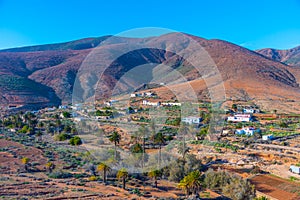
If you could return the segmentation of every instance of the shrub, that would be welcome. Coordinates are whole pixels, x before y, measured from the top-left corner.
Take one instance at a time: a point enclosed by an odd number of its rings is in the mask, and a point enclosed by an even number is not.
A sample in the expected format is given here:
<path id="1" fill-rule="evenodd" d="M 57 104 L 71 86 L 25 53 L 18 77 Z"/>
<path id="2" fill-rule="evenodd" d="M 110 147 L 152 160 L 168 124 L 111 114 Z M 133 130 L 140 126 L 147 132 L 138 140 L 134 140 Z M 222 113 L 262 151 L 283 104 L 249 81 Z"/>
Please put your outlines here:
<path id="1" fill-rule="evenodd" d="M 89 181 L 97 181 L 98 179 L 98 177 L 94 176 L 90 176 L 89 179 Z"/>
<path id="2" fill-rule="evenodd" d="M 49 178 L 58 179 L 62 179 L 74 177 L 73 176 L 71 173 L 62 171 L 56 171 L 58 172 L 53 172 L 49 174 L 48 175 Z"/>
<path id="3" fill-rule="evenodd" d="M 247 180 L 243 179 L 240 177 L 222 170 L 215 172 L 213 170 L 209 170 L 205 173 L 205 177 L 204 181 L 207 188 L 215 190 L 220 190 L 225 195 L 230 198 L 234 200 L 248 200 L 255 198 L 255 190 L 254 185 L 253 185 Z"/>
<path id="4" fill-rule="evenodd" d="M 76 137 L 71 138 L 69 142 L 70 145 L 77 146 L 82 144 L 82 141 L 80 137 L 78 136 L 74 136 Z"/>
<path id="5" fill-rule="evenodd" d="M 57 141 L 64 141 L 68 139 L 70 139 L 70 135 L 69 135 L 66 133 L 62 133 L 54 136 L 56 137 L 54 139 Z"/>
<path id="6" fill-rule="evenodd" d="M 130 149 L 131 152 L 134 153 L 142 153 L 143 151 L 143 149 L 141 145 L 137 143 L 137 144 L 132 145 Z"/>
<path id="7" fill-rule="evenodd" d="M 70 118 L 71 116 L 71 114 L 69 112 L 65 111 L 61 114 L 63 114 L 64 118 Z"/>

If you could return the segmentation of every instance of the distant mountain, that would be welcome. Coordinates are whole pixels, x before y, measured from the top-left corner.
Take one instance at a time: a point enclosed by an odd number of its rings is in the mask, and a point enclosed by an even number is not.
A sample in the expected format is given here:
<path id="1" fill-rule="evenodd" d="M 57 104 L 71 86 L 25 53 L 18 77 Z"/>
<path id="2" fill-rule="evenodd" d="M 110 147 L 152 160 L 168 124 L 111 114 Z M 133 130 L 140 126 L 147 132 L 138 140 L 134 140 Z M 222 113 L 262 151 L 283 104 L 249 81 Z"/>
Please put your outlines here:
<path id="1" fill-rule="evenodd" d="M 286 50 L 280 50 L 269 48 L 262 49 L 255 51 L 271 59 L 293 66 L 299 66 L 300 68 L 300 46 L 294 48 Z"/>
<path id="2" fill-rule="evenodd" d="M 0 103 L 5 104 L 17 104 L 56 105 L 62 102 L 71 102 L 72 95 L 75 79 L 79 69 L 84 60 L 94 48 L 109 36 L 86 39 L 58 44 L 42 45 L 30 47 L 26 47 L 4 50 L 0 51 L 0 76 L 1 94 Z M 286 101 L 293 102 L 299 100 L 300 92 L 296 72 L 292 67 L 277 61 L 266 58 L 266 55 L 262 55 L 261 51 L 255 52 L 225 41 L 219 40 L 209 40 L 195 36 L 187 35 L 191 38 L 198 42 L 207 52 L 213 60 L 221 74 L 226 91 L 226 97 L 228 101 L 236 101 L 236 100 L 264 102 L 264 107 L 272 106 L 271 100 L 279 100 L 284 105 Z M 141 66 L 148 63 L 164 64 L 180 71 L 186 78 L 186 80 L 191 82 L 199 95 L 205 95 L 205 84 L 198 81 L 199 75 L 191 65 L 177 55 L 167 51 L 159 49 L 139 49 L 122 56 L 112 63 L 106 63 L 111 66 L 104 75 L 107 85 L 101 85 L 108 93 L 111 89 L 111 85 L 136 66 Z M 115 45 L 115 49 L 126 48 L 130 44 L 146 44 L 150 46 L 161 46 L 164 50 L 171 46 L 178 49 L 179 52 L 188 45 L 188 41 L 178 41 L 175 33 L 149 38 L 116 38 Z M 96 82 L 99 79 L 96 68 L 79 79 L 78 88 L 83 88 L 87 86 L 94 89 L 98 87 Z M 121 87 L 125 89 L 136 85 L 134 76 L 128 77 L 121 82 Z M 101 63 L 105 63 L 109 61 L 110 57 L 109 52 L 106 54 L 102 54 L 97 57 Z M 112 44 L 105 44 L 103 48 L 111 48 Z M 200 58 L 190 58 L 196 60 Z M 156 69 L 160 67 L 156 65 Z M 290 108 L 290 104 L 286 107 Z"/>
<path id="3" fill-rule="evenodd" d="M 53 44 L 49 44 L 33 46 L 23 47 L 15 48 L 0 50 L 0 52 L 25 52 L 44 51 L 54 51 L 73 50 L 80 50 L 93 48 L 99 45 L 101 42 L 110 37 L 111 36 L 101 36 L 103 37 L 91 38 L 86 38 L 78 40 L 68 42 Z"/>

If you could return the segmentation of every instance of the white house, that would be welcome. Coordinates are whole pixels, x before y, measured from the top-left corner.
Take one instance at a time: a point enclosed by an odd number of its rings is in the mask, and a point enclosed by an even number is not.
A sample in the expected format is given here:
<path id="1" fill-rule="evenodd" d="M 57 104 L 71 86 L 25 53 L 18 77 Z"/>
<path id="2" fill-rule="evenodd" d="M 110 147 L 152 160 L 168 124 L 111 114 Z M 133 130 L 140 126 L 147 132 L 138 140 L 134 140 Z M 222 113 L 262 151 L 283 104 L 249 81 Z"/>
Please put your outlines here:
<path id="1" fill-rule="evenodd" d="M 229 116 L 227 119 L 227 121 L 238 122 L 247 122 L 252 121 L 252 115 L 250 114 L 236 114 L 233 116 Z"/>
<path id="2" fill-rule="evenodd" d="M 144 92 L 142 93 L 134 93 L 130 94 L 130 97 L 134 98 L 135 97 L 152 97 L 156 95 L 152 92 Z"/>
<path id="3" fill-rule="evenodd" d="M 295 165 L 291 165 L 289 171 L 291 171 L 292 172 L 300 175 L 300 167 Z"/>
<path id="4" fill-rule="evenodd" d="M 55 111 L 57 109 L 54 107 L 50 108 L 46 108 L 47 111 Z"/>
<path id="5" fill-rule="evenodd" d="M 181 106 L 181 103 L 175 102 L 164 102 L 162 103 L 161 104 L 161 105 L 166 106 Z"/>
<path id="6" fill-rule="evenodd" d="M 145 95 L 148 97 L 150 97 L 154 96 L 154 93 L 150 92 L 146 92 Z"/>
<path id="7" fill-rule="evenodd" d="M 244 127 L 241 129 L 237 129 L 235 132 L 236 134 L 241 135 L 245 135 L 250 136 L 254 135 L 255 132 L 259 132 L 260 130 L 261 129 L 256 129 L 253 127 Z"/>
<path id="8" fill-rule="evenodd" d="M 182 120 L 181 121 L 186 123 L 189 124 L 198 124 L 203 120 L 199 117 L 194 117 L 191 116 L 187 117 L 182 118 Z"/>
<path id="9" fill-rule="evenodd" d="M 264 135 L 262 136 L 262 140 L 266 141 L 271 140 L 275 137 L 271 134 L 268 135 Z"/>
<path id="10" fill-rule="evenodd" d="M 106 102 L 104 104 L 109 107 L 113 106 L 112 105 L 112 102 L 110 101 Z"/>
<path id="11" fill-rule="evenodd" d="M 67 109 L 69 107 L 66 105 L 59 105 L 59 109 Z"/>
<path id="12" fill-rule="evenodd" d="M 152 102 L 145 100 L 143 100 L 142 103 L 143 105 L 154 106 L 160 106 L 160 102 Z"/>
<path id="13" fill-rule="evenodd" d="M 244 108 L 243 111 L 243 113 L 251 113 L 251 114 L 255 113 L 259 113 L 260 111 L 260 110 L 252 108 Z"/>

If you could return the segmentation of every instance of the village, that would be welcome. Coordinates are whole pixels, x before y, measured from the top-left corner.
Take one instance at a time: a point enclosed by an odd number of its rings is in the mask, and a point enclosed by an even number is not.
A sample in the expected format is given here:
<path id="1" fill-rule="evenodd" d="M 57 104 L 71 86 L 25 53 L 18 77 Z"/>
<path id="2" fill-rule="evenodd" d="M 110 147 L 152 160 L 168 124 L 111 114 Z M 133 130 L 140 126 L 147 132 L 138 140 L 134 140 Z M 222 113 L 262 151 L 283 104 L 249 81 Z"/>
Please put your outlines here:
<path id="1" fill-rule="evenodd" d="M 253 102 L 235 102 L 229 107 L 225 107 L 219 112 L 222 120 L 222 129 L 212 129 L 211 116 L 213 112 L 210 102 L 179 102 L 175 99 L 167 100 L 160 98 L 154 91 L 132 93 L 124 99 L 117 98 L 100 101 L 93 105 L 80 103 L 72 105 L 68 104 L 31 111 L 8 114 L 2 117 L 1 121 L 2 131 L 0 135 L 2 142 L 6 140 L 41 150 L 48 152 L 41 155 L 43 162 L 37 162 L 34 155 L 26 157 L 16 155 L 14 159 L 18 158 L 22 161 L 14 161 L 16 166 L 9 166 L 9 154 L 15 151 L 5 146 L 0 146 L 1 172 L 9 179 L 9 174 L 15 173 L 13 168 L 20 168 L 18 173 L 25 173 L 21 163 L 33 171 L 48 171 L 50 177 L 55 175 L 61 176 L 75 174 L 90 166 L 86 160 L 94 156 L 95 161 L 109 163 L 117 157 L 122 161 L 122 151 L 133 153 L 133 157 L 129 164 L 139 168 L 141 157 L 136 155 L 149 155 L 149 161 L 153 152 L 162 153 L 164 148 L 177 158 L 194 155 L 195 163 L 199 162 L 205 168 L 216 170 L 224 170 L 249 180 L 255 187 L 257 197 L 263 196 L 272 199 L 282 199 L 282 196 L 287 195 L 292 199 L 298 198 L 300 194 L 300 156 L 300 115 L 282 113 L 276 110 L 268 111 L 263 110 Z M 142 192 L 142 186 L 134 188 L 128 184 L 129 194 L 140 196 L 155 196 L 155 192 Z M 199 196 L 216 197 L 221 196 L 226 193 L 209 187 Z M 181 150 L 178 145 L 182 143 L 182 136 L 179 136 L 183 128 L 189 130 L 185 149 Z M 93 150 L 97 148 L 107 148 L 104 156 L 97 157 Z M 89 177 L 85 175 L 78 181 L 91 180 L 98 180 L 95 173 Z M 175 183 L 177 179 L 167 178 L 157 175 L 161 185 L 168 179 Z M 177 197 L 184 196 L 176 186 L 170 190 L 177 193 Z M 281 189 L 282 184 L 291 189 L 285 191 Z M 61 149 L 53 154 L 48 149 Z M 119 186 L 114 181 L 112 186 Z M 58 155 L 63 161 L 57 160 Z M 62 155 L 69 155 L 63 159 Z M 89 184 L 85 184 L 85 191 Z M 37 164 L 33 165 L 33 159 Z M 61 169 L 65 170 L 63 175 Z M 140 134 L 147 134 L 141 137 Z M 56 184 L 55 180 L 50 181 Z M 8 181 L 3 181 L 6 185 Z M 118 195 L 113 193 L 108 195 Z M 156 188 L 154 191 L 159 192 Z"/>

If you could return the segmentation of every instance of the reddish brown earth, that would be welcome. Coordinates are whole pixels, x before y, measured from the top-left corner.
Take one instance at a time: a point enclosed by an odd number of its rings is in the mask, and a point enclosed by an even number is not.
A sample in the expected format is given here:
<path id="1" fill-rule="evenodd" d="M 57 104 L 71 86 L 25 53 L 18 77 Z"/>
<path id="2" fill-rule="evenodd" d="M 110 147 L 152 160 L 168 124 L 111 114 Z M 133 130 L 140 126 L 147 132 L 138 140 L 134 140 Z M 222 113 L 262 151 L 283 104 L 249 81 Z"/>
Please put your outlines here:
<path id="1" fill-rule="evenodd" d="M 34 81 L 26 87 L 7 87 L 7 80 L 3 82 L 0 91 L 2 97 L 0 100 L 3 104 L 11 103 L 24 104 L 32 103 L 41 104 L 58 104 L 61 100 L 67 102 L 71 102 L 74 81 L 77 73 L 83 61 L 86 57 L 101 40 L 101 38 L 95 38 L 76 41 L 69 43 L 31 47 L 2 51 L 0 53 L 0 80 L 4 80 L 4 77 L 20 77 L 28 81 Z M 270 59 L 258 53 L 228 42 L 220 40 L 208 40 L 194 36 L 190 36 L 204 48 L 217 66 L 222 78 L 226 91 L 226 97 L 228 101 L 234 100 L 255 101 L 267 108 L 272 107 L 274 100 L 279 109 L 284 111 L 292 106 L 296 106 L 299 99 L 299 88 L 298 84 L 299 72 L 296 68 L 284 64 Z M 169 52 L 155 49 L 140 49 L 120 57 L 112 64 L 107 62 L 110 56 L 109 52 L 98 57 L 100 63 L 106 63 L 110 68 L 104 74 L 105 83 L 100 86 L 104 91 L 109 92 L 113 88 L 115 83 L 128 71 L 137 66 L 149 63 L 162 63 L 173 67 L 177 69 L 190 81 L 200 78 L 199 73 L 185 60 Z M 145 45 L 153 45 L 167 47 L 175 45 L 179 52 L 188 44 L 184 41 L 178 40 L 178 34 L 168 34 L 157 37 L 142 39 L 135 39 L 117 38 L 117 48 L 126 48 L 126 45 L 139 43 Z M 79 82 L 79 87 L 88 87 L 93 88 L 97 87 L 97 81 L 99 78 L 97 74 L 98 69 L 92 67 L 90 73 L 85 75 L 83 79 Z M 202 98 L 208 97 L 205 84 L 198 82 L 195 86 L 196 93 Z M 137 84 L 134 78 L 127 77 L 119 87 L 125 90 Z M 106 45 L 102 48 L 109 50 L 113 47 Z M 196 60 L 200 58 L 191 58 L 191 61 Z M 11 84 L 19 86 L 19 82 Z M 201 71 L 206 70 L 205 66 Z M 83 82 L 88 80 L 87 84 Z M 40 90 L 35 89 L 40 87 Z M 296 112 L 299 111 L 297 107 Z"/>
<path id="2" fill-rule="evenodd" d="M 15 173 L 20 170 L 24 172 L 24 166 L 21 161 L 22 158 L 25 157 L 29 158 L 30 162 L 34 162 L 38 163 L 35 167 L 40 170 L 43 170 L 48 159 L 43 156 L 43 152 L 41 150 L 34 147 L 28 147 L 16 142 L 10 141 L 4 139 L 0 139 L 0 148 L 2 149 L 6 148 L 8 150 L 2 151 L 0 153 L 0 172 L 3 173 Z"/>
<path id="3" fill-rule="evenodd" d="M 299 200 L 300 198 L 299 194 L 300 190 L 300 185 L 297 183 L 295 183 L 285 180 L 269 175 L 259 175 L 252 178 L 251 177 L 251 182 L 255 185 L 256 189 L 261 192 L 266 194 L 279 200 Z"/>
<path id="4" fill-rule="evenodd" d="M 292 66 L 300 66 L 300 46 L 290 49 L 282 50 L 280 50 L 268 48 L 257 50 L 257 52 L 273 60 L 274 60 L 288 64 Z"/>

